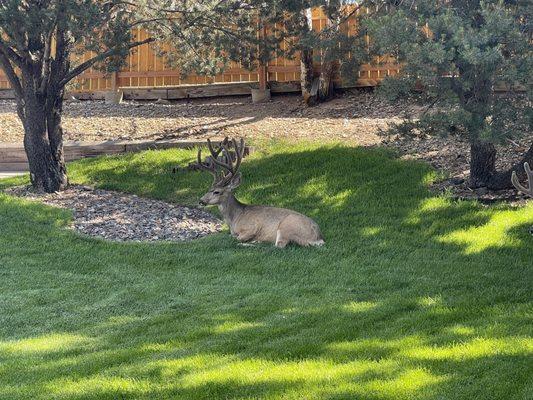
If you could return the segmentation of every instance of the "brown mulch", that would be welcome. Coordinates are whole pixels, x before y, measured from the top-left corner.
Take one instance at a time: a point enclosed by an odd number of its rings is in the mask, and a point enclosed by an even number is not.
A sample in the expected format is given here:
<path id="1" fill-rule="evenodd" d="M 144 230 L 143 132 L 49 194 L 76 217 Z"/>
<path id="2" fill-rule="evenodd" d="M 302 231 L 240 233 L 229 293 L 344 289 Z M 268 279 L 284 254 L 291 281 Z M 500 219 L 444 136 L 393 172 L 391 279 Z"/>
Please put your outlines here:
<path id="1" fill-rule="evenodd" d="M 7 189 L 6 193 L 31 200 L 36 200 L 48 205 L 69 209 L 73 211 L 73 220 L 70 228 L 80 233 L 91 236 L 119 242 L 130 241 L 138 242 L 171 241 L 191 241 L 222 230 L 222 222 L 203 210 L 175 205 L 160 201 L 110 191 L 94 189 L 86 186 L 71 186 L 65 191 L 49 194 L 35 192 L 30 186 L 20 186 Z"/>
<path id="2" fill-rule="evenodd" d="M 398 151 L 403 159 L 413 159 L 427 162 L 437 170 L 443 172 L 444 178 L 436 182 L 431 186 L 432 190 L 441 193 L 450 193 L 455 199 L 476 200 L 488 204 L 499 201 L 503 201 L 513 204 L 523 204 L 528 200 L 527 196 L 513 189 L 490 191 L 485 188 L 471 189 L 468 184 L 469 174 L 469 143 L 461 137 L 448 138 L 421 136 L 403 138 L 396 136 L 386 138 L 383 144 Z M 498 151 L 497 170 L 506 170 L 518 162 L 531 145 L 533 137 L 523 134 L 508 144 L 496 146 Z"/>

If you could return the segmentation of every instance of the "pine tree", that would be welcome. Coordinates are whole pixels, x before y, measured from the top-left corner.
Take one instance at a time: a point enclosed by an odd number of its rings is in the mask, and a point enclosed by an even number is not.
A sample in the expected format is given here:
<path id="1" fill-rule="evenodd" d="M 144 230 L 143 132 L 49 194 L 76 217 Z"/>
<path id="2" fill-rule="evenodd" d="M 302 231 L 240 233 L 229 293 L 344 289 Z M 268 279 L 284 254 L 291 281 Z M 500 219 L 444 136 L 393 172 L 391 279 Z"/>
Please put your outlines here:
<path id="1" fill-rule="evenodd" d="M 372 4 L 368 1 L 338 0 L 280 0 L 277 8 L 283 11 L 281 20 L 286 28 L 284 40 L 291 44 L 289 58 L 297 52 L 301 62 L 301 78 L 302 96 L 305 103 L 311 105 L 319 101 L 326 101 L 333 94 L 333 80 L 339 72 L 342 78 L 348 81 L 353 81 L 361 64 L 368 60 L 368 53 L 364 39 L 364 32 L 359 29 L 355 35 L 350 36 L 345 28 L 347 21 L 357 15 L 357 11 L 367 4 Z M 312 9 L 320 8 L 327 18 L 327 26 L 320 32 L 315 31 L 312 26 Z M 314 67 L 315 63 L 320 65 L 320 74 L 315 76 Z"/>
<path id="2" fill-rule="evenodd" d="M 182 62 L 184 71 L 194 69 L 206 72 L 224 67 L 230 59 L 251 60 L 260 56 L 248 50 L 257 48 L 256 30 L 257 16 L 266 7 L 265 2 L 254 1 L 247 3 L 237 0 L 140 0 L 125 1 L 119 0 L 2 0 L 0 4 L 0 64 L 15 94 L 18 114 L 24 127 L 24 144 L 29 162 L 31 181 L 36 189 L 52 192 L 64 189 L 69 184 L 64 159 L 61 120 L 66 85 L 89 68 L 94 67 L 110 70 L 118 68 L 130 50 L 145 43 L 155 43 L 157 39 L 164 39 L 170 43 Z M 136 42 L 131 30 L 141 26 L 154 34 L 151 38 Z M 77 64 L 74 55 L 91 51 L 95 57 Z M 243 52 L 238 43 L 247 43 L 248 47 Z"/>
<path id="3" fill-rule="evenodd" d="M 533 162 L 533 144 L 523 157 L 522 161 L 507 171 L 496 171 L 496 153 L 495 144 L 512 135 L 517 120 L 522 119 L 530 128 L 533 121 L 531 107 L 533 64 L 531 14 L 533 3 L 527 0 L 504 1 L 500 0 L 424 0 L 398 1 L 386 2 L 389 7 L 383 15 L 366 21 L 376 53 L 392 55 L 405 64 L 401 74 L 384 82 L 382 91 L 397 97 L 423 94 L 426 99 L 437 105 L 443 105 L 447 111 L 428 114 L 426 123 L 436 123 L 437 119 L 454 123 L 457 130 L 467 136 L 471 145 L 470 182 L 471 187 L 487 187 L 491 189 L 511 188 L 511 173 L 524 174 L 522 166 L 525 161 Z M 512 94 L 516 90 L 526 90 L 527 101 L 515 103 L 495 91 L 496 85 L 506 85 Z"/>

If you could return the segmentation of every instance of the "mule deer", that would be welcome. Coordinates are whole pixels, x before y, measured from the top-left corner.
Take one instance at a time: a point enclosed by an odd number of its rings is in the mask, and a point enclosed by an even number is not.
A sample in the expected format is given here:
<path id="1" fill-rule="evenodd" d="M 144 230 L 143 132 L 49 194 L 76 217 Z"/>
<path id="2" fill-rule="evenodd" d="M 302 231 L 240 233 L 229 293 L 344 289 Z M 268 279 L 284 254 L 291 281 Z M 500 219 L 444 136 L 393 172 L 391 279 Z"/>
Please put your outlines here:
<path id="1" fill-rule="evenodd" d="M 527 162 L 523 165 L 527 176 L 528 186 L 527 188 L 521 184 L 515 171 L 512 172 L 511 180 L 514 187 L 519 191 L 533 198 L 533 171 Z M 529 229 L 529 233 L 533 236 L 533 225 Z"/>
<path id="2" fill-rule="evenodd" d="M 203 162 L 200 148 L 197 157 L 197 168 L 210 172 L 214 178 L 211 188 L 199 201 L 201 206 L 217 205 L 230 229 L 231 235 L 241 242 L 269 242 L 274 243 L 276 247 L 283 248 L 291 242 L 301 246 L 318 246 L 323 245 L 324 241 L 317 223 L 308 217 L 292 210 L 267 206 L 249 205 L 244 204 L 237 200 L 233 192 L 241 184 L 241 174 L 239 170 L 245 150 L 244 140 L 242 138 L 239 145 L 234 138 L 231 143 L 226 140 L 215 148 L 209 139 L 207 144 L 212 155 Z"/>
<path id="3" fill-rule="evenodd" d="M 528 184 L 528 188 L 527 188 L 521 184 L 515 171 L 512 172 L 512 177 L 511 179 L 512 183 L 516 189 L 531 197 L 533 197 L 533 171 L 530 167 L 527 161 L 524 165 L 525 170 L 527 177 Z"/>

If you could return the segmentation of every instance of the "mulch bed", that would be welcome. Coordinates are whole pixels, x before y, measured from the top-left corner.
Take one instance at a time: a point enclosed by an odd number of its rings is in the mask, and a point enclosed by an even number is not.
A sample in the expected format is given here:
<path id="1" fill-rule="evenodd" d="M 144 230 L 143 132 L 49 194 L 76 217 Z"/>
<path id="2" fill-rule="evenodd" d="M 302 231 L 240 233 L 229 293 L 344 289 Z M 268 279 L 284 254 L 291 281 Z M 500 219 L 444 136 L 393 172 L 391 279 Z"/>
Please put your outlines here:
<path id="1" fill-rule="evenodd" d="M 72 186 L 67 190 L 53 194 L 37 193 L 29 186 L 20 186 L 7 189 L 6 193 L 27 199 L 39 201 L 45 204 L 72 210 L 73 214 L 73 220 L 70 228 L 80 233 L 91 236 L 119 242 L 130 241 L 143 242 L 166 241 L 191 241 L 222 230 L 222 222 L 206 211 L 167 203 L 162 201 L 148 199 L 136 196 L 82 186 Z"/>
<path id="2" fill-rule="evenodd" d="M 460 137 L 446 138 L 420 135 L 422 136 L 404 137 L 393 136 L 386 139 L 384 145 L 394 149 L 400 153 L 402 159 L 414 159 L 427 162 L 436 169 L 444 173 L 445 178 L 436 182 L 430 186 L 432 190 L 438 193 L 450 193 L 453 198 L 467 200 L 476 200 L 484 204 L 490 204 L 501 201 L 514 205 L 521 205 L 527 203 L 528 197 L 514 189 L 490 191 L 485 188 L 471 189 L 468 184 L 469 176 L 469 143 Z M 518 162 L 531 145 L 533 137 L 523 134 L 508 144 L 497 146 L 498 153 L 497 166 L 498 170 L 506 170 Z"/>

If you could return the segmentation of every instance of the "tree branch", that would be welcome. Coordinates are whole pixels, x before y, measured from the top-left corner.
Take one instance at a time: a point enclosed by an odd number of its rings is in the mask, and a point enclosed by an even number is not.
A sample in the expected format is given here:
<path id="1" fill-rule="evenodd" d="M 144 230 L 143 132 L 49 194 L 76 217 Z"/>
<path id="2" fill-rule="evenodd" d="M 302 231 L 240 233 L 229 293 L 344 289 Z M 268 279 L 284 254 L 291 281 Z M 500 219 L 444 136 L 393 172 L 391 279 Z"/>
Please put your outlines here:
<path id="1" fill-rule="evenodd" d="M 73 79 L 82 73 L 86 70 L 90 68 L 96 63 L 105 60 L 105 59 L 117 54 L 120 50 L 117 48 L 113 48 L 90 59 L 79 65 L 73 69 L 60 81 L 59 86 L 64 86 L 70 82 Z M 131 43 L 126 47 L 129 49 L 135 48 L 144 44 L 154 42 L 156 38 L 149 38 L 144 40 Z"/>
<path id="2" fill-rule="evenodd" d="M 23 94 L 22 89 L 22 85 L 21 87 L 20 81 L 11 63 L 7 56 L 0 50 L 0 65 L 6 75 L 8 79 L 10 84 L 18 97 L 21 98 Z"/>
<path id="3" fill-rule="evenodd" d="M 19 67 L 21 67 L 24 62 L 24 59 L 3 41 L 1 37 L 0 38 L 0 50 L 6 57 L 12 61 Z"/>

